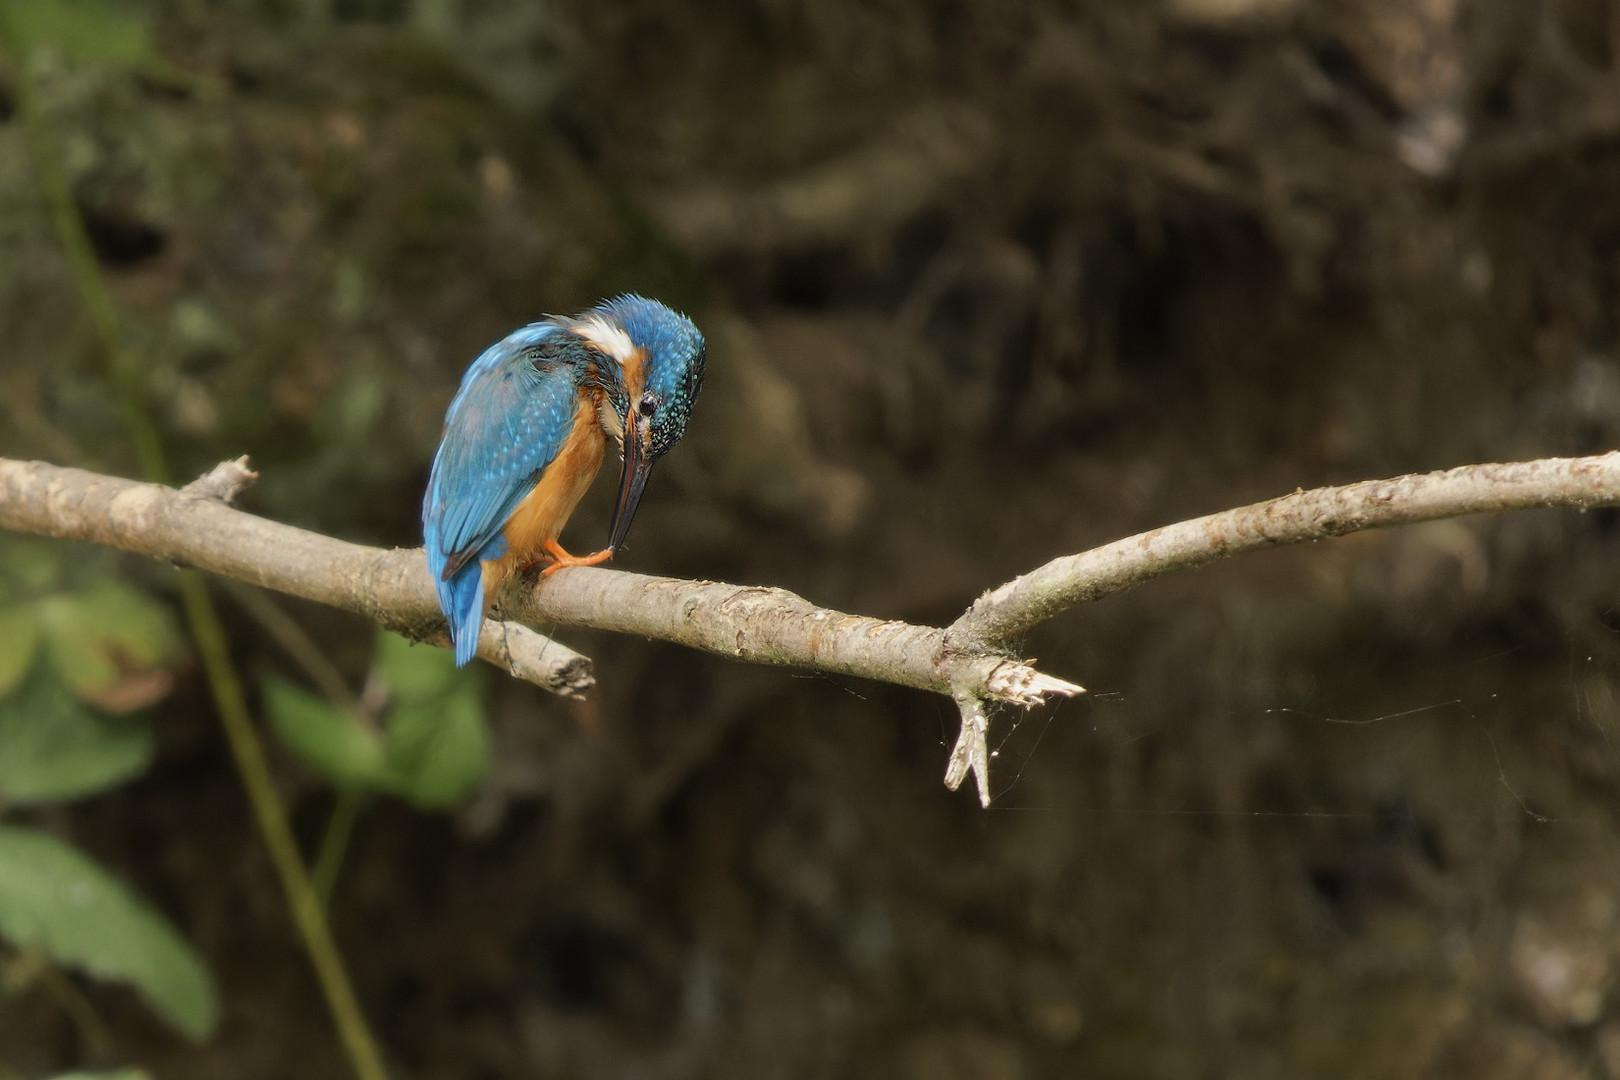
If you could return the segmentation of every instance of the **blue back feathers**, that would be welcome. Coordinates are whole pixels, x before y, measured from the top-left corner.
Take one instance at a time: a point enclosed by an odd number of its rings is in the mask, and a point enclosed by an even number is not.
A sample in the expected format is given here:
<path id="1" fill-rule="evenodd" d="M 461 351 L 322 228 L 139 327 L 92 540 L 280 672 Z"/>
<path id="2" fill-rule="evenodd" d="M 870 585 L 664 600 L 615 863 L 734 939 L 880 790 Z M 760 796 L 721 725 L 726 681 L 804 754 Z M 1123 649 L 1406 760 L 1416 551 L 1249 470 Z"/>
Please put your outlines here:
<path id="1" fill-rule="evenodd" d="M 433 464 L 423 509 L 426 548 L 441 606 L 448 619 L 458 664 L 466 664 L 474 656 L 485 602 L 480 561 L 500 557 L 508 550 L 502 528 L 562 447 L 578 405 L 578 381 L 585 350 L 577 338 L 554 323 L 540 322 L 520 329 L 482 353 L 469 368 L 447 414 L 445 432 Z"/>

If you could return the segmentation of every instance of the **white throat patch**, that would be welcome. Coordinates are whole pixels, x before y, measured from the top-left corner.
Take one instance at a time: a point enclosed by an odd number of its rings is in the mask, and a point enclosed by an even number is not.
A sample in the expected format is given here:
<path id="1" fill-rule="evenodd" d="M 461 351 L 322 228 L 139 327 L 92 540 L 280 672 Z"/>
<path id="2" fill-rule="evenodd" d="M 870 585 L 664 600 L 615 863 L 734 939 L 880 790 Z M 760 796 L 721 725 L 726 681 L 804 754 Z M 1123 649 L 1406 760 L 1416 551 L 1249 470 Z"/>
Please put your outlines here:
<path id="1" fill-rule="evenodd" d="M 577 324 L 574 329 L 604 353 L 614 359 L 622 369 L 632 355 L 637 351 L 625 330 L 610 324 L 600 317 L 592 317 Z"/>

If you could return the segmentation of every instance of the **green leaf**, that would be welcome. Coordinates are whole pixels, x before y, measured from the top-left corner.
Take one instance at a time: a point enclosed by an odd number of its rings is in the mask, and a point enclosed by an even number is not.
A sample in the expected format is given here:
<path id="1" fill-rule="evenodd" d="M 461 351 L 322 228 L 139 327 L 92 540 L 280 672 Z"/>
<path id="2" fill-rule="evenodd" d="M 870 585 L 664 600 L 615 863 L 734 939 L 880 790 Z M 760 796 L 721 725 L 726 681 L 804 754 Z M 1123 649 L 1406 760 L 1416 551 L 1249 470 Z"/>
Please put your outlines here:
<path id="1" fill-rule="evenodd" d="M 145 771 L 152 754 L 153 735 L 143 720 L 98 716 L 82 704 L 44 667 L 37 667 L 18 692 L 0 701 L 0 800 L 18 803 L 33 803 L 67 800 L 106 788 Z"/>
<path id="2" fill-rule="evenodd" d="M 447 649 L 416 645 L 400 635 L 389 632 L 379 632 L 374 664 L 389 686 L 396 701 L 420 701 L 443 694 L 472 676 L 456 667 L 453 654 Z"/>
<path id="3" fill-rule="evenodd" d="M 382 735 L 364 725 L 356 718 L 332 707 L 323 700 L 283 680 L 268 677 L 264 686 L 266 708 L 273 727 L 284 742 L 310 766 L 338 786 L 353 789 L 376 789 L 387 785 L 388 779 Z"/>
<path id="4" fill-rule="evenodd" d="M 456 667 L 452 654 L 446 650 L 414 646 L 399 634 L 379 633 L 375 666 L 392 691 L 392 703 L 386 718 L 386 760 L 395 779 L 394 791 L 416 804 L 428 808 L 444 808 L 461 801 L 482 779 L 489 768 L 490 740 L 476 675 Z"/>
<path id="5" fill-rule="evenodd" d="M 194 1040 L 201 1041 L 215 1029 L 219 1010 L 211 979 L 201 960 L 170 923 L 92 860 L 51 835 L 31 829 L 0 826 L 0 933 L 21 948 L 38 948 L 60 963 L 77 967 L 101 978 L 130 982 L 161 1015 Z"/>
<path id="6" fill-rule="evenodd" d="M 178 637 L 167 609 L 142 593 L 110 580 L 80 591 L 53 595 L 38 602 L 39 620 L 45 632 L 48 654 L 57 671 L 78 696 L 111 712 L 146 707 L 167 694 L 172 682 L 162 667 L 178 652 Z"/>
<path id="7" fill-rule="evenodd" d="M 39 637 L 39 629 L 35 613 L 26 606 L 0 610 L 0 699 L 15 690 L 28 672 L 36 653 Z"/>
<path id="8" fill-rule="evenodd" d="M 142 1069 L 131 1068 L 111 1071 L 85 1072 L 76 1072 L 54 1076 L 51 1080 L 151 1080 L 151 1074 Z"/>
<path id="9" fill-rule="evenodd" d="M 489 768 L 490 742 L 476 681 L 464 679 L 452 692 L 423 700 L 398 702 L 387 717 L 387 759 L 398 782 L 396 791 L 412 802 L 426 808 L 444 808 L 459 802 L 479 783 Z"/>

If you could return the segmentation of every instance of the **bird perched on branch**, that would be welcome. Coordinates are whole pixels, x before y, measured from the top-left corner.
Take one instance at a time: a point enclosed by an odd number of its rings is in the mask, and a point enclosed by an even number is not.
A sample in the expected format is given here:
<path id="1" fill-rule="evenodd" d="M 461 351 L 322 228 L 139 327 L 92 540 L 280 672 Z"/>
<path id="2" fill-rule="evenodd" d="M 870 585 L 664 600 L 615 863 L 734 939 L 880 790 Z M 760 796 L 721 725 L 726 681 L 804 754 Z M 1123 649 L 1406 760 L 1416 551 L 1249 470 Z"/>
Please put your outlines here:
<path id="1" fill-rule="evenodd" d="M 595 565 L 611 557 L 626 536 L 652 465 L 682 436 L 703 379 L 706 343 L 692 322 L 659 302 L 625 294 L 573 317 L 550 317 L 517 330 L 481 354 L 468 369 L 450 406 L 423 504 L 426 551 L 459 666 L 473 658 L 486 606 L 510 574 L 547 560 L 546 576 L 565 566 Z M 609 438 L 621 449 L 623 470 L 607 547 L 583 557 L 561 548 L 557 536 L 599 469 Z"/>

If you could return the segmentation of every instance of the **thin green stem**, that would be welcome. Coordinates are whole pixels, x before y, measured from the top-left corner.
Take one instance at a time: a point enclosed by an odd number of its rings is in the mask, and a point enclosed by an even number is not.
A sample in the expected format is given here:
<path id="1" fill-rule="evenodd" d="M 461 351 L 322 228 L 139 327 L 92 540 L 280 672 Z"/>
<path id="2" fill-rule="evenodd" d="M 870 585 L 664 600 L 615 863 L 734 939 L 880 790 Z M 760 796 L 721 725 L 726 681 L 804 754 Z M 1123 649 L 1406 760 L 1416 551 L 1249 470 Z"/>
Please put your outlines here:
<path id="1" fill-rule="evenodd" d="M 78 987 L 52 960 L 42 949 L 31 948 L 8 956 L 6 966 L 0 970 L 0 1002 L 22 994 L 37 986 L 54 998 L 96 1054 L 104 1054 L 110 1044 L 109 1030 L 92 1003 Z"/>
<path id="2" fill-rule="evenodd" d="M 181 573 L 183 600 L 230 746 L 260 829 L 277 870 L 293 916 L 327 1000 L 328 1007 L 357 1076 L 363 1080 L 385 1080 L 385 1072 L 325 918 L 322 903 L 307 872 L 269 772 L 262 745 L 252 725 L 240 680 L 229 656 L 226 639 L 201 577 L 193 572 Z"/>
<path id="3" fill-rule="evenodd" d="M 71 978 L 54 964 L 48 963 L 40 974 L 41 983 L 69 1016 L 93 1052 L 99 1056 L 104 1055 L 112 1043 L 109 1030 L 92 1002 Z"/>
<path id="4" fill-rule="evenodd" d="M 220 720 L 259 829 L 275 867 L 295 923 L 356 1076 L 363 1080 L 387 1080 L 378 1050 L 368 1028 L 274 786 L 223 629 L 202 577 L 192 572 L 179 573 L 180 592 L 191 635 L 201 657 Z M 142 470 L 148 481 L 168 482 L 169 471 L 158 432 L 145 409 L 139 369 L 122 341 L 117 308 L 98 265 L 81 216 L 35 99 L 29 62 L 11 24 L 8 0 L 0 0 L 0 46 L 13 57 L 16 71 L 14 94 L 36 172 L 57 231 L 104 352 L 109 380 L 113 385 Z"/>
<path id="5" fill-rule="evenodd" d="M 298 665 L 319 688 L 333 707 L 347 714 L 356 722 L 375 728 L 377 719 L 365 709 L 360 699 L 349 689 L 341 673 L 300 624 L 259 589 L 228 581 L 225 586 L 231 596 Z M 331 898 L 363 800 L 358 793 L 339 789 L 311 874 L 323 910 L 329 910 Z"/>
<path id="6" fill-rule="evenodd" d="M 341 672 L 301 624 L 259 588 L 227 580 L 222 583 L 227 593 L 310 679 L 334 707 L 345 712 L 358 715 L 362 712 L 361 702 L 347 684 Z"/>
<path id="7" fill-rule="evenodd" d="M 313 884 L 323 909 L 329 907 L 331 898 L 362 803 L 362 796 L 355 791 L 339 790 L 317 857 L 312 874 Z"/>
<path id="8" fill-rule="evenodd" d="M 157 432 L 144 409 L 137 370 L 122 343 L 117 310 L 95 258 L 94 250 L 62 167 L 38 110 L 27 56 L 19 46 L 10 21 L 9 0 L 0 0 L 0 44 L 12 55 L 16 68 L 15 98 L 29 150 L 58 238 L 68 257 L 79 290 L 104 350 L 108 371 L 144 477 L 154 482 L 168 483 L 168 467 Z"/>

